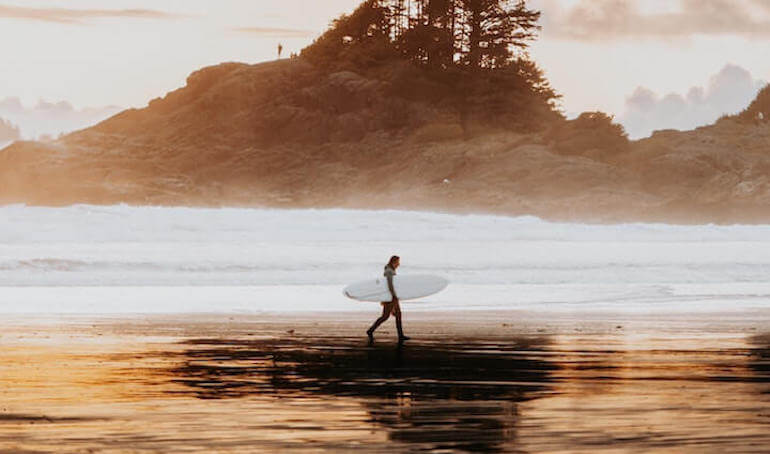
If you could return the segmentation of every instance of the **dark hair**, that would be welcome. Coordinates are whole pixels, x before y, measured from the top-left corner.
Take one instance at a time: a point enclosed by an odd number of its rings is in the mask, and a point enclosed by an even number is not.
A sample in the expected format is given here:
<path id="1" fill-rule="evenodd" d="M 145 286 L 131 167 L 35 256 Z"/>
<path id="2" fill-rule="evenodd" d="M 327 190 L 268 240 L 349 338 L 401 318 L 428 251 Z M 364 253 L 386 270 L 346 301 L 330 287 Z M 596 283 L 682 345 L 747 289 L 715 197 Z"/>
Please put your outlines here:
<path id="1" fill-rule="evenodd" d="M 388 265 L 393 265 L 393 264 L 396 260 L 400 260 L 400 257 L 396 255 L 393 255 L 390 259 L 388 263 Z"/>

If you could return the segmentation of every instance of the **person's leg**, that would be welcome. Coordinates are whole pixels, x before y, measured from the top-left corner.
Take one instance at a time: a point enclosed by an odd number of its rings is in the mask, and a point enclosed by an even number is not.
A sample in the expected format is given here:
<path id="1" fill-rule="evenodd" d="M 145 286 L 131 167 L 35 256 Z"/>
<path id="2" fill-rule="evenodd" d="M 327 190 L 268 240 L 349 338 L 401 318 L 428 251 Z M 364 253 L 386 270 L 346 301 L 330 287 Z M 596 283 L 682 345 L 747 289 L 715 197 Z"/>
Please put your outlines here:
<path id="1" fill-rule="evenodd" d="M 383 304 L 383 310 L 382 314 L 373 324 L 367 331 L 367 335 L 369 336 L 370 340 L 372 340 L 374 331 L 383 323 L 388 319 L 392 310 L 391 304 Z"/>
<path id="2" fill-rule="evenodd" d="M 393 313 L 395 317 L 399 341 L 402 341 L 410 339 L 409 337 L 404 335 L 402 325 L 402 316 L 399 303 L 396 303 L 393 309 Z"/>

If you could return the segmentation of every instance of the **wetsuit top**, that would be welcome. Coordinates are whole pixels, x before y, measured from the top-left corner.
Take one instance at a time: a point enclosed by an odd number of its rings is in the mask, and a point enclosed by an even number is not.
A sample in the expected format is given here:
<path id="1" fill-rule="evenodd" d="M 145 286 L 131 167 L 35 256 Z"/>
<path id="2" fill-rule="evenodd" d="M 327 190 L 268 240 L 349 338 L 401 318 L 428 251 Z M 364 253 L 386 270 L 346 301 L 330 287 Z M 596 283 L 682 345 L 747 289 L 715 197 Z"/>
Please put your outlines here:
<path id="1" fill-rule="evenodd" d="M 393 298 L 397 298 L 393 284 L 393 277 L 397 274 L 395 269 L 389 265 L 385 265 L 383 276 L 387 279 L 388 288 L 390 291 Z"/>

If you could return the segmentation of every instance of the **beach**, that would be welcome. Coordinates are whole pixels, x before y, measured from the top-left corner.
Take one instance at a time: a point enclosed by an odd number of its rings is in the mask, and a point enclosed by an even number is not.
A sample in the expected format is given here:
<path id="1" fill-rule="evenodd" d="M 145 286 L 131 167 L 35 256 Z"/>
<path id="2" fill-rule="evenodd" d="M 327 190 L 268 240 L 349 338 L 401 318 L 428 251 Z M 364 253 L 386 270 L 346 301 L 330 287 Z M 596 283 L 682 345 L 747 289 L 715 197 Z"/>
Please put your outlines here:
<path id="1" fill-rule="evenodd" d="M 601 452 L 766 452 L 770 442 L 770 254 L 770 226 L 633 224 L 597 225 L 546 222 L 541 219 L 399 211 L 207 209 L 115 206 L 30 207 L 0 206 L 0 335 L 0 453 L 271 452 L 522 452 L 526 453 Z M 413 338 L 399 348 L 392 319 L 377 331 L 374 345 L 368 345 L 365 331 L 382 310 L 378 304 L 352 301 L 341 294 L 345 284 L 382 275 L 384 263 L 393 253 L 402 256 L 398 275 L 431 274 L 448 278 L 450 286 L 434 296 L 402 303 L 405 332 Z"/>
<path id="2" fill-rule="evenodd" d="M 5 316 L 1 342 L 4 360 L 0 366 L 0 452 L 277 452 L 290 449 L 299 452 L 571 452 L 765 452 L 770 440 L 770 311 L 712 314 L 698 316 L 595 313 L 544 316 L 531 312 L 482 311 L 433 314 L 406 312 L 406 329 L 412 339 L 399 348 L 391 320 L 378 332 L 374 345 L 367 344 L 364 332 L 372 318 L 360 313 L 313 313 L 273 315 L 189 314 L 98 316 Z"/>

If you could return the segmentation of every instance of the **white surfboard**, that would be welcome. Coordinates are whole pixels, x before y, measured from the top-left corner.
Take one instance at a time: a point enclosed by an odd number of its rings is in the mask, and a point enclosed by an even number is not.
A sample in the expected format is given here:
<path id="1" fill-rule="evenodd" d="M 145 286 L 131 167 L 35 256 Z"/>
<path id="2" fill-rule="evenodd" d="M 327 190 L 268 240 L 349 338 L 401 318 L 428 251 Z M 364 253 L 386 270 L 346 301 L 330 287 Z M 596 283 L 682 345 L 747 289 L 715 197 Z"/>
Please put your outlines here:
<path id="1" fill-rule="evenodd" d="M 448 286 L 448 281 L 442 277 L 431 275 L 395 275 L 393 281 L 395 291 L 400 300 L 408 300 L 426 297 L 439 292 Z M 345 287 L 343 294 L 348 297 L 360 301 L 366 301 L 375 302 L 390 301 L 392 297 L 387 285 L 387 280 L 384 276 L 377 279 L 368 280 L 356 282 Z"/>

